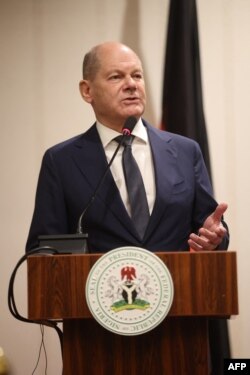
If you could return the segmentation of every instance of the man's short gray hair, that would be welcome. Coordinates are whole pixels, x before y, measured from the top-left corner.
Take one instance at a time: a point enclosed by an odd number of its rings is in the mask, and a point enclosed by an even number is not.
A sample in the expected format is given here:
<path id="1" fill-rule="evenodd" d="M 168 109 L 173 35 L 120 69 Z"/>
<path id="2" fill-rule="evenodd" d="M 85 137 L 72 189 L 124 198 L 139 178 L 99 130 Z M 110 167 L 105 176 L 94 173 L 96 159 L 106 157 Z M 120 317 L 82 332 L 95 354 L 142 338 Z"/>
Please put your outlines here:
<path id="1" fill-rule="evenodd" d="M 82 69 L 83 79 L 89 80 L 93 80 L 94 79 L 97 72 L 100 68 L 101 64 L 100 60 L 98 56 L 99 46 L 95 46 L 97 47 L 93 47 L 84 57 Z"/>

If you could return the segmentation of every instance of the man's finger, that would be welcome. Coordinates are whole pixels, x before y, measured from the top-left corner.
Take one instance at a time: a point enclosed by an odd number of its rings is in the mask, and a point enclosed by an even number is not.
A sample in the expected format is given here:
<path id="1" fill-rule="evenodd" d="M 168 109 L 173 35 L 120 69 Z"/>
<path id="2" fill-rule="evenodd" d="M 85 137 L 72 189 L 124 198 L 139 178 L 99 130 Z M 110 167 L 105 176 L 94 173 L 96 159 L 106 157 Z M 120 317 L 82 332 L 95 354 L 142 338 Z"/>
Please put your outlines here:
<path id="1" fill-rule="evenodd" d="M 220 203 L 216 208 L 213 214 L 214 219 L 217 221 L 221 221 L 221 219 L 226 210 L 227 210 L 228 206 L 226 203 Z"/>

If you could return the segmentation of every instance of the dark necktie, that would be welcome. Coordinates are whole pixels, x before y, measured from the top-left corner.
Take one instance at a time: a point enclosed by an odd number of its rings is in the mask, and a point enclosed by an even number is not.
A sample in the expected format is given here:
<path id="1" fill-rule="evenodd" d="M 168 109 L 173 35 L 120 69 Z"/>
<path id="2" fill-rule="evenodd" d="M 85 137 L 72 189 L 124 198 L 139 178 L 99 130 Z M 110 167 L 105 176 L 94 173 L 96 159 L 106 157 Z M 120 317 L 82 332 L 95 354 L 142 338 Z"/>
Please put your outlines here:
<path id="1" fill-rule="evenodd" d="M 148 204 L 144 185 L 142 177 L 137 163 L 133 156 L 132 151 L 132 143 L 135 136 L 125 136 L 123 143 L 124 149 L 122 157 L 122 162 L 124 175 L 131 209 L 131 218 L 135 226 L 137 231 L 141 238 L 143 238 L 150 216 Z M 118 142 L 120 141 L 122 136 L 119 136 L 114 139 Z"/>

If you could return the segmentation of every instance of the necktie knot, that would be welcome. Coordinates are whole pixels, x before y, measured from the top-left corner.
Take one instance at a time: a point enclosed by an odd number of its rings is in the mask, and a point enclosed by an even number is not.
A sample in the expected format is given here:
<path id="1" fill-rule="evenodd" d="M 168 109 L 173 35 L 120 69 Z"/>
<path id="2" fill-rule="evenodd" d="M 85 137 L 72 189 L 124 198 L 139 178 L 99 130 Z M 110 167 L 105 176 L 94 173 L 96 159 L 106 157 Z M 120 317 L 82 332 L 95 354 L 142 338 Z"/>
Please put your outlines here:
<path id="1" fill-rule="evenodd" d="M 132 144 L 135 137 L 132 135 L 131 135 L 124 137 L 121 135 L 119 137 L 118 135 L 115 139 L 114 137 L 114 140 L 119 143 L 123 137 L 122 145 L 125 147 L 129 146 L 130 148 Z"/>

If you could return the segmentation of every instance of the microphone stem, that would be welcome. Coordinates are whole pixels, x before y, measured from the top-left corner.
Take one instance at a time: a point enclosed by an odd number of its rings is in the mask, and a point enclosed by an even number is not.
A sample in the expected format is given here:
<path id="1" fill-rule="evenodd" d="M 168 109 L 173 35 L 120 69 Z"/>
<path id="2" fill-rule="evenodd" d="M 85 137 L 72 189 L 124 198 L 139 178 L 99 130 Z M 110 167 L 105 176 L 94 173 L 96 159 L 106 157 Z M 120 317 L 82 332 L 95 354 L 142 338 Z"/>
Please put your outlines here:
<path id="1" fill-rule="evenodd" d="M 124 139 L 127 135 L 126 133 L 123 133 L 122 137 L 112 157 L 107 166 L 105 171 L 94 192 L 91 196 L 86 206 L 79 219 L 78 224 L 77 230 L 77 234 L 83 234 L 82 222 L 86 212 L 92 204 L 95 199 L 96 194 L 103 182 L 109 170 L 111 165 L 119 150 L 122 144 Z"/>

